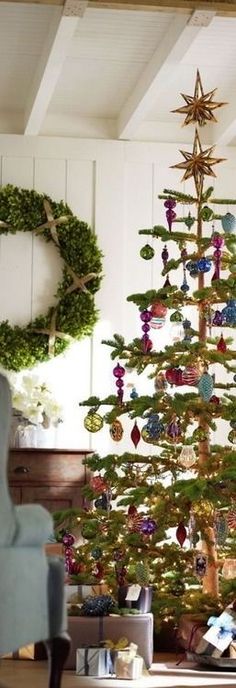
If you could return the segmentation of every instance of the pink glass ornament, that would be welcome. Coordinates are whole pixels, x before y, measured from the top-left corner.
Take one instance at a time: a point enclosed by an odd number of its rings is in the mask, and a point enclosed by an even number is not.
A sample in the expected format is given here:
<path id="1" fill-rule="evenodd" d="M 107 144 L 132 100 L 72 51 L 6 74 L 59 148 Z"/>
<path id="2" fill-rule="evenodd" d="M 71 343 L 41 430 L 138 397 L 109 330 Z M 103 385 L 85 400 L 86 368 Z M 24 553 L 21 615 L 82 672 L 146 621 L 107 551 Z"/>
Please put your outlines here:
<path id="1" fill-rule="evenodd" d="M 213 232 L 212 238 L 211 241 L 212 244 L 215 248 L 216 249 L 213 254 L 214 255 L 215 263 L 215 270 L 211 281 L 213 282 L 218 279 L 220 279 L 220 269 L 221 253 L 222 255 L 221 248 L 223 247 L 224 243 L 224 237 L 220 235 L 217 233 Z"/>

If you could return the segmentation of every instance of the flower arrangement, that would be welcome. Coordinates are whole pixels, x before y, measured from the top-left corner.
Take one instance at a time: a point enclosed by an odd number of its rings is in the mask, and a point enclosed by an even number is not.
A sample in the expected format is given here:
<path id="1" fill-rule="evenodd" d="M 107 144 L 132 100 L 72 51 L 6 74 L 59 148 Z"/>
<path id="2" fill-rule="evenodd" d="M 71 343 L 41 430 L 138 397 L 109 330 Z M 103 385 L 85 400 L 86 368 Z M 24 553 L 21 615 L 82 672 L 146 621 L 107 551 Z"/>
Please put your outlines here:
<path id="1" fill-rule="evenodd" d="M 45 428 L 49 428 L 51 425 L 56 426 L 62 421 L 62 407 L 54 398 L 52 393 L 47 386 L 45 382 L 41 382 L 37 376 L 32 374 L 20 376 L 12 374 L 9 380 L 12 393 L 12 405 L 14 410 L 22 415 L 23 420 L 27 420 L 29 424 L 37 425 L 41 424 Z"/>

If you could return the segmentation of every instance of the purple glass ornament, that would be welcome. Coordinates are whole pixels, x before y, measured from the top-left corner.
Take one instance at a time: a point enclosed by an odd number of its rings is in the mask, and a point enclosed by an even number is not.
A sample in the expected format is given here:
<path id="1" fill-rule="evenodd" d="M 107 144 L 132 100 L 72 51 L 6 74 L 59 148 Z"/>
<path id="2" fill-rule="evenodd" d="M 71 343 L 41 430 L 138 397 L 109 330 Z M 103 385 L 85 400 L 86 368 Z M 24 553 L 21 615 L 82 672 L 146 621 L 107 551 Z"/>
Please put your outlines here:
<path id="1" fill-rule="evenodd" d="M 167 434 L 171 439 L 176 440 L 181 434 L 181 430 L 180 426 L 179 421 L 174 418 L 168 425 L 166 431 Z"/>
<path id="2" fill-rule="evenodd" d="M 176 201 L 172 199 L 167 199 L 164 204 L 164 205 L 167 209 L 166 213 L 166 217 L 168 225 L 169 230 L 171 233 L 172 223 L 176 217 L 176 214 L 173 209 L 174 208 L 176 207 Z"/>
<path id="3" fill-rule="evenodd" d="M 220 266 L 221 258 L 221 247 L 223 247 L 224 243 L 224 237 L 216 233 L 213 233 L 211 241 L 212 245 L 214 246 L 216 250 L 214 252 L 215 266 L 215 270 L 211 281 L 213 282 L 216 280 L 220 279 L 220 270 L 221 264 Z"/>
<path id="4" fill-rule="evenodd" d="M 75 536 L 70 533 L 65 533 L 62 539 L 62 541 L 65 547 L 70 547 L 74 544 L 75 540 Z"/>
<path id="5" fill-rule="evenodd" d="M 117 378 L 116 383 L 116 385 L 118 389 L 117 394 L 119 402 L 121 405 L 123 398 L 123 389 L 124 383 L 122 379 L 122 378 L 125 374 L 125 368 L 118 363 L 113 370 L 113 375 Z"/>
<path id="6" fill-rule="evenodd" d="M 147 353 L 151 350 L 153 345 L 151 340 L 149 337 L 148 333 L 150 329 L 150 327 L 149 323 L 152 318 L 152 316 L 151 312 L 146 309 L 141 312 L 140 317 L 143 323 L 142 328 L 142 332 L 143 330 L 144 334 L 141 340 L 143 352 L 146 354 Z"/>
<path id="7" fill-rule="evenodd" d="M 168 261 L 169 255 L 168 250 L 165 244 L 163 251 L 162 250 L 161 257 L 165 268 L 165 266 Z"/>
<path id="8" fill-rule="evenodd" d="M 222 325 L 223 320 L 222 313 L 219 311 L 215 311 L 215 313 L 214 317 L 212 321 L 212 325 L 216 325 L 214 326 L 219 327 Z"/>
<path id="9" fill-rule="evenodd" d="M 212 236 L 211 242 L 214 247 L 218 249 L 220 249 L 224 244 L 224 238 L 222 235 L 215 233 Z"/>
<path id="10" fill-rule="evenodd" d="M 157 525 L 155 520 L 148 517 L 142 520 L 139 528 L 140 532 L 144 534 L 145 535 L 152 535 L 157 529 Z"/>

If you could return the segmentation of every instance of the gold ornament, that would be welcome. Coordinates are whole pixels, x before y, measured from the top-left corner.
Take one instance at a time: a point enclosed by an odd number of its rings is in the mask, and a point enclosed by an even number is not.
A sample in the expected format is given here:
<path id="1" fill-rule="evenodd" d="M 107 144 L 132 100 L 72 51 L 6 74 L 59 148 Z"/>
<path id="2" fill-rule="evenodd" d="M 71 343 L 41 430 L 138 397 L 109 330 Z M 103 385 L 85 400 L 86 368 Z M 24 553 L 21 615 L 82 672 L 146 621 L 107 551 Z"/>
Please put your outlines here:
<path id="1" fill-rule="evenodd" d="M 117 418 L 116 421 L 115 419 L 110 427 L 110 434 L 113 440 L 115 441 L 119 441 L 122 439 L 123 433 L 123 427 L 121 423 Z"/>
<path id="2" fill-rule="evenodd" d="M 210 176 L 217 177 L 212 169 L 212 166 L 226 159 L 222 158 L 211 157 L 211 154 L 214 149 L 214 146 L 209 147 L 204 151 L 202 150 L 201 143 L 197 129 L 196 128 L 192 153 L 185 151 L 180 151 L 185 159 L 185 161 L 171 166 L 172 168 L 185 169 L 185 172 L 183 176 L 182 181 L 189 179 L 190 177 L 194 177 L 194 180 L 198 199 L 201 198 L 204 176 Z"/>
<path id="3" fill-rule="evenodd" d="M 187 446 L 183 446 L 178 460 L 180 465 L 181 465 L 187 469 L 190 469 L 196 462 L 197 457 L 196 456 L 194 449 L 191 445 L 185 445 Z"/>
<path id="4" fill-rule="evenodd" d="M 99 431 L 103 426 L 103 418 L 93 409 L 91 409 L 88 413 L 84 420 L 84 426 L 89 432 L 93 432 L 94 433 Z"/>
<path id="5" fill-rule="evenodd" d="M 205 125 L 208 122 L 217 122 L 217 121 L 212 111 L 227 104 L 226 102 L 214 102 L 213 98 L 217 88 L 205 94 L 203 90 L 200 74 L 197 69 L 196 81 L 195 84 L 194 95 L 190 96 L 182 93 L 181 95 L 187 104 L 172 111 L 174 113 L 186 114 L 186 116 L 183 124 L 187 125 L 192 122 L 197 123 L 201 126 Z"/>

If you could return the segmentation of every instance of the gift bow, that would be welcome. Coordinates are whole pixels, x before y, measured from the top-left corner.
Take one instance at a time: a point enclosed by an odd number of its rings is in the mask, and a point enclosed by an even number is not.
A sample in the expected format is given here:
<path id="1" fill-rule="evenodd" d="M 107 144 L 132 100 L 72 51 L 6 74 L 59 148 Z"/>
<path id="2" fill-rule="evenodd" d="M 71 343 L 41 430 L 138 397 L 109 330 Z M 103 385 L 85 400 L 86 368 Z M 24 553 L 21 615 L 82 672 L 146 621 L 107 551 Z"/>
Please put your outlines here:
<path id="1" fill-rule="evenodd" d="M 109 639 L 102 641 L 103 647 L 107 649 L 116 650 L 130 649 L 129 648 L 129 642 L 127 638 L 125 637 L 121 637 L 117 642 L 113 642 L 113 641 Z"/>
<path id="2" fill-rule="evenodd" d="M 220 617 L 216 617 L 212 616 L 208 619 L 207 624 L 208 626 L 212 626 L 218 629 L 218 633 L 221 638 L 230 633 L 232 635 L 232 639 L 235 635 L 235 622 L 234 620 L 229 618 L 228 622 L 225 619 L 223 625 Z"/>

